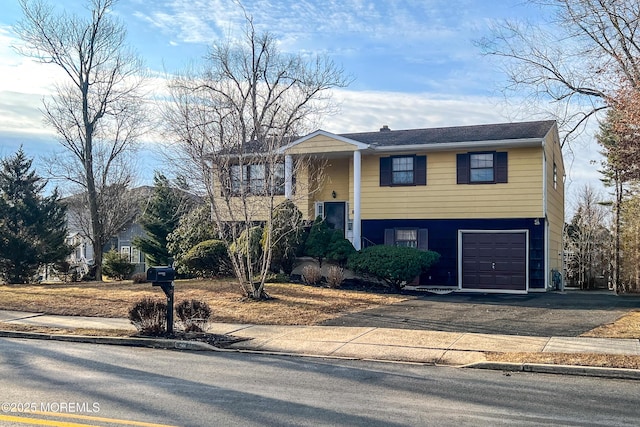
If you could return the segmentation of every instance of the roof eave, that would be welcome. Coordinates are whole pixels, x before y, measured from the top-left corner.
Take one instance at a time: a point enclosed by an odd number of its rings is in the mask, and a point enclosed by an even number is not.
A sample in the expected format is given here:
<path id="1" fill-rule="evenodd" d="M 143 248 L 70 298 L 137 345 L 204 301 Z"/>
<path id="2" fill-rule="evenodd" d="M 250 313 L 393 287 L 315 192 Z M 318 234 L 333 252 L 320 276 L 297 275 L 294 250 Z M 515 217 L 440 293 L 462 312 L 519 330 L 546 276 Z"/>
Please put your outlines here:
<path id="1" fill-rule="evenodd" d="M 293 147 L 310 139 L 320 135 L 340 141 L 353 146 L 358 150 L 365 150 L 370 148 L 370 144 L 363 143 L 356 140 L 351 139 L 319 129 L 309 134 L 294 141 L 287 145 L 280 148 L 280 152 L 284 153 Z"/>
<path id="2" fill-rule="evenodd" d="M 389 146 L 371 146 L 376 151 L 384 152 L 397 151 L 447 151 L 468 149 L 481 150 L 510 147 L 516 148 L 533 147 L 542 146 L 544 142 L 544 138 L 524 138 L 520 139 L 493 140 L 481 141 L 470 141 L 426 144 L 417 144 Z"/>

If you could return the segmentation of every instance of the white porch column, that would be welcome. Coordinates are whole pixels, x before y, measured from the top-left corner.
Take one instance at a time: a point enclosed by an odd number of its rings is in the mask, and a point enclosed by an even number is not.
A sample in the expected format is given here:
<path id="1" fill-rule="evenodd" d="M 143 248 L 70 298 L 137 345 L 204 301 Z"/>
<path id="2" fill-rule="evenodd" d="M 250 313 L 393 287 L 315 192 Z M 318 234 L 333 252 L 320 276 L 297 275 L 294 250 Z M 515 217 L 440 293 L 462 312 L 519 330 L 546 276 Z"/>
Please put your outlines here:
<path id="1" fill-rule="evenodd" d="M 353 209 L 353 245 L 356 250 L 361 250 L 361 174 L 361 150 L 355 150 L 353 158 L 354 161 L 353 178 L 354 204 Z"/>
<path id="2" fill-rule="evenodd" d="M 285 196 L 287 199 L 291 199 L 293 194 L 292 178 L 293 174 L 293 163 L 291 155 L 285 155 L 284 174 L 285 172 Z"/>

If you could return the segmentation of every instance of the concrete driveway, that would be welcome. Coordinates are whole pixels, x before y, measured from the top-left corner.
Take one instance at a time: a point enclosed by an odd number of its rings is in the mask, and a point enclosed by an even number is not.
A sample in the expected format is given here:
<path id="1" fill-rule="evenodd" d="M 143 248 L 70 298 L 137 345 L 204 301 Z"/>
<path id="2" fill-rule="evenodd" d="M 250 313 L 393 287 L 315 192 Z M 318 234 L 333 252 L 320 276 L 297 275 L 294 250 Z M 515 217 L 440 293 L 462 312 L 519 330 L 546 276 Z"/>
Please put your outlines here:
<path id="1" fill-rule="evenodd" d="M 473 293 L 455 293 L 444 295 L 424 293 L 411 293 L 408 300 L 399 303 L 344 316 L 323 322 L 322 325 L 345 326 L 358 326 L 460 332 L 550 337 L 555 336 L 575 337 L 598 326 L 613 322 L 630 311 L 640 308 L 640 296 L 616 296 L 613 292 L 601 291 L 585 291 L 571 290 L 564 292 L 554 292 L 541 294 L 511 295 Z"/>

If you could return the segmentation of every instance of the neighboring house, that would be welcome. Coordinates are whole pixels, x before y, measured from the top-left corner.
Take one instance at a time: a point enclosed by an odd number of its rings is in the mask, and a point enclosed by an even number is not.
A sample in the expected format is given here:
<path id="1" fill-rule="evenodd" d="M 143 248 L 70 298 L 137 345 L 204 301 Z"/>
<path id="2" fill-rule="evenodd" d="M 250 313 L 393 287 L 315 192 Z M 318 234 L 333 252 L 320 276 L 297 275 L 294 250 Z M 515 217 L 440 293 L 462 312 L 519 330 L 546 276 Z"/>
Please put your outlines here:
<path id="1" fill-rule="evenodd" d="M 104 248 L 104 251 L 115 250 L 128 259 L 135 267 L 133 274 L 146 272 L 146 265 L 145 254 L 135 247 L 133 246 L 132 242 L 135 237 L 145 237 L 146 233 L 142 226 L 135 221 L 130 223 L 107 243 Z"/>
<path id="2" fill-rule="evenodd" d="M 557 285 L 558 272 L 562 271 L 562 233 L 564 218 L 564 166 L 556 121 L 527 122 L 395 131 L 385 126 L 378 132 L 335 134 L 319 130 L 294 141 L 282 149 L 284 160 L 278 174 L 284 175 L 283 196 L 293 199 L 309 220 L 319 215 L 335 228 L 343 230 L 356 249 L 379 244 L 407 246 L 436 251 L 441 255 L 440 262 L 419 280 L 421 286 L 466 291 L 520 293 L 545 291 Z M 314 168 L 323 170 L 324 177 L 315 192 L 308 191 L 317 177 Z M 303 158 L 308 165 L 294 173 L 292 165 Z M 259 188 L 259 182 L 249 182 Z"/>
<path id="3" fill-rule="evenodd" d="M 81 204 L 74 203 L 75 195 L 65 199 L 68 207 L 67 216 L 68 235 L 67 241 L 74 249 L 68 259 L 72 268 L 77 269 L 80 277 L 89 272 L 90 268 L 94 263 L 93 249 L 91 241 L 84 234 L 88 226 L 88 214 L 84 212 L 77 212 L 81 209 Z M 126 256 L 135 267 L 134 273 L 141 273 L 146 271 L 145 255 L 132 245 L 132 241 L 135 236 L 143 236 L 147 234 L 137 222 L 137 218 L 141 214 L 136 206 L 136 212 L 132 212 L 132 217 L 124 228 L 110 239 L 103 247 L 103 254 L 113 249 Z M 153 187 L 143 186 L 131 190 L 131 196 L 141 201 L 152 195 Z"/>

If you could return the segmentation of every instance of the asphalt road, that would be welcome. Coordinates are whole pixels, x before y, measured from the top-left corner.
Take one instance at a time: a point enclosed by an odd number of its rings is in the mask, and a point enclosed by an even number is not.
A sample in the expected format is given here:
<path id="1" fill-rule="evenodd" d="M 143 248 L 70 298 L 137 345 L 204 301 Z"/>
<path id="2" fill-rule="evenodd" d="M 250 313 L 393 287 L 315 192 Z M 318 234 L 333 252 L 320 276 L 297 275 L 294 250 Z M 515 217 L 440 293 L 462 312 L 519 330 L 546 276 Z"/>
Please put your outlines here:
<path id="1" fill-rule="evenodd" d="M 324 326 L 345 326 L 376 327 L 478 333 L 532 336 L 578 336 L 600 325 L 613 322 L 631 310 L 640 309 L 640 296 L 617 296 L 611 292 L 568 291 L 564 293 L 532 293 L 524 295 L 506 294 L 457 293 L 443 295 L 420 293 L 407 294 L 410 299 L 399 303 L 347 315 L 323 322 Z"/>
<path id="2" fill-rule="evenodd" d="M 385 426 L 424 425 L 605 425 L 609 426 L 636 425 L 640 412 L 637 382 L 591 378 L 478 370 L 414 365 L 229 353 L 197 353 L 34 340 L 0 339 L 0 425 L 7 426 L 56 422 L 117 426 L 132 421 L 154 425 L 206 426 L 222 425 L 262 426 L 267 425 L 290 426 L 347 425 Z M 25 412 L 25 408 L 41 410 L 46 413 Z M 10 407 L 23 412 L 7 412 Z"/>

